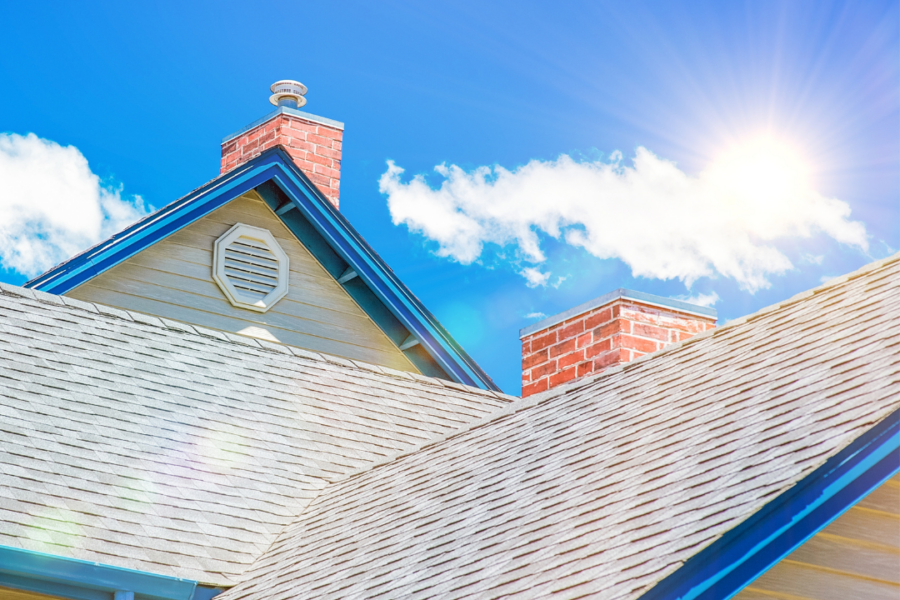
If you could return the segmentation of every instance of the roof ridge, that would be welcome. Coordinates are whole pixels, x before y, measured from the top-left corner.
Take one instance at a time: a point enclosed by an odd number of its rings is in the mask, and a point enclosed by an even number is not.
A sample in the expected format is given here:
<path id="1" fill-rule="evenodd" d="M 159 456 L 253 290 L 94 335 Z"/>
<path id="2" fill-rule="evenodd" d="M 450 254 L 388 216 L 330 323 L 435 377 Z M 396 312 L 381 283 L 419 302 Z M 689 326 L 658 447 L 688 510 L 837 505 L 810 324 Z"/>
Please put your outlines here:
<path id="1" fill-rule="evenodd" d="M 672 344 L 652 353 L 647 354 L 627 363 L 617 364 L 600 372 L 577 379 L 549 390 L 524 398 L 516 398 L 508 405 L 486 416 L 439 436 L 429 439 L 410 449 L 390 456 L 344 475 L 340 478 L 333 481 L 328 485 L 341 483 L 463 434 L 467 432 L 552 400 L 566 393 L 594 384 L 600 380 L 633 369 L 650 361 L 678 350 L 687 345 L 696 343 L 752 321 L 762 316 L 838 286 L 872 271 L 877 270 L 900 260 L 900 252 L 891 256 L 869 263 L 850 273 L 834 278 L 819 286 L 797 294 L 781 302 L 765 307 L 754 313 L 730 321 L 720 327 L 700 333 L 688 339 Z"/>
<path id="2" fill-rule="evenodd" d="M 396 379 L 402 379 L 436 387 L 448 388 L 463 392 L 475 393 L 481 396 L 492 396 L 505 401 L 514 401 L 516 397 L 417 373 L 402 371 L 354 359 L 350 359 L 240 334 L 227 332 L 171 319 L 150 315 L 136 311 L 116 308 L 99 303 L 89 302 L 20 286 L 0 282 L 0 295 L 11 295 L 34 300 L 39 303 L 62 306 L 119 320 L 135 322 L 171 331 L 176 331 L 222 342 L 256 349 L 272 353 L 284 354 L 358 371 L 374 372 Z"/>

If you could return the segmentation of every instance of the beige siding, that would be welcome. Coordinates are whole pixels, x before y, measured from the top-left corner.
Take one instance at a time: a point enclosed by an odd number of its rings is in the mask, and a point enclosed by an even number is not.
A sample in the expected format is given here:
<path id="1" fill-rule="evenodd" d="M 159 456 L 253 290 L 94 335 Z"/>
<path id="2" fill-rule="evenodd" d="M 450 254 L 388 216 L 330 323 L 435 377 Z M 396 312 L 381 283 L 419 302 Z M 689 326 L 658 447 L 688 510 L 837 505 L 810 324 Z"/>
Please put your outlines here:
<path id="1" fill-rule="evenodd" d="M 257 196 L 252 193 L 235 200 L 68 293 L 72 297 L 221 330 L 268 339 L 303 348 L 415 372 L 414 366 Z M 267 312 L 262 314 L 232 306 L 211 277 L 213 246 L 216 239 L 238 222 L 267 229 L 271 231 L 290 259 L 290 288 L 288 294 Z"/>
<path id="2" fill-rule="evenodd" d="M 900 596 L 900 474 L 885 483 L 738 594 L 735 600 L 847 600 L 856 598 L 870 600 L 898 600 Z"/>

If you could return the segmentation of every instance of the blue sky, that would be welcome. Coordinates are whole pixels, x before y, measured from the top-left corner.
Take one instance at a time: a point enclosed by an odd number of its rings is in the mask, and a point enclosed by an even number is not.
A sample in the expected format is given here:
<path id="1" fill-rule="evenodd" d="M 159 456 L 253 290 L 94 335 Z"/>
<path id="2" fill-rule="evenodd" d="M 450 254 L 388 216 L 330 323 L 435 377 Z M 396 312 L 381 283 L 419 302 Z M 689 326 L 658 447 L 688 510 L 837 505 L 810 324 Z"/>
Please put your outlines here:
<path id="1" fill-rule="evenodd" d="M 0 280 L 20 284 L 47 247 L 66 254 L 119 226 L 147 207 L 161 207 L 218 175 L 220 139 L 269 112 L 268 86 L 277 79 L 296 78 L 309 87 L 307 111 L 346 123 L 340 210 L 506 392 L 519 393 L 519 328 L 619 287 L 674 297 L 713 297 L 722 322 L 749 313 L 900 250 L 900 5 L 896 2 L 753 2 L 361 3 L 5 3 L 0 6 L 0 135 L 0 239 Z M 97 220 L 48 225 L 72 204 L 52 187 L 31 186 L 54 161 L 77 161 L 72 146 L 88 161 L 72 177 L 96 174 Z M 742 167 L 759 157 L 804 174 L 796 196 L 775 202 L 744 192 L 771 173 Z M 732 212 L 723 211 L 713 174 L 736 189 Z M 442 211 L 465 218 L 458 229 L 443 229 Z M 389 160 L 404 171 L 382 188 Z M 758 139 L 775 140 L 756 154 L 745 152 Z M 441 165 L 457 166 L 455 180 L 434 170 Z M 21 168 L 23 148 L 33 149 L 34 163 Z M 22 141 L 30 133 L 48 142 Z M 473 174 L 488 166 L 483 182 Z"/>

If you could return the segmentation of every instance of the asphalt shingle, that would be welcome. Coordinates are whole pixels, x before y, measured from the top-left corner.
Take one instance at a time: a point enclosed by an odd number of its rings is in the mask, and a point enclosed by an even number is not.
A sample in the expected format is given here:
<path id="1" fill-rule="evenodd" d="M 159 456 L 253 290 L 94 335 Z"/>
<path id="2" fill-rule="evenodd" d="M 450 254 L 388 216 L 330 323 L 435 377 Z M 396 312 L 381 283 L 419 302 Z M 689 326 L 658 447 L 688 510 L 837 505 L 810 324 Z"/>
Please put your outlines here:
<path id="1" fill-rule="evenodd" d="M 697 552 L 796 483 L 868 429 L 900 407 L 900 258 L 899 254 L 775 306 L 626 365 L 513 404 L 463 429 L 328 485 L 243 576 L 244 581 L 222 595 L 222 600 L 271 600 L 293 598 L 601 598 L 611 600 L 638 598 Z"/>
<path id="2" fill-rule="evenodd" d="M 220 333 L 1 284 L 0 289 L 0 544 L 221 585 L 233 584 L 243 572 L 331 481 L 446 433 L 511 403 L 512 398 L 479 390 L 446 386 L 437 380 L 393 372 L 249 339 L 232 339 Z"/>

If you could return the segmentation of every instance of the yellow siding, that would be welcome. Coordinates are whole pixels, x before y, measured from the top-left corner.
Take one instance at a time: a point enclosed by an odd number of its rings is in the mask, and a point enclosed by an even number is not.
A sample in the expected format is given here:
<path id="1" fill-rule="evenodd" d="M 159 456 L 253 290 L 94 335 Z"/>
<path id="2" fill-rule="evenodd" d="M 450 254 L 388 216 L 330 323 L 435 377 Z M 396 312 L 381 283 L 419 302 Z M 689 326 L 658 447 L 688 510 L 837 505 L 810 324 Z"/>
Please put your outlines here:
<path id="1" fill-rule="evenodd" d="M 877 489 L 735 596 L 736 600 L 841 600 L 859 599 L 874 600 L 900 600 L 900 476 L 895 476 Z"/>
<path id="2" fill-rule="evenodd" d="M 416 371 L 414 366 L 281 222 L 257 195 L 251 193 L 233 201 L 68 293 L 71 297 L 221 330 L 275 341 L 307 349 L 409 371 Z M 290 286 L 288 294 L 264 314 L 232 307 L 211 276 L 214 241 L 238 222 L 270 230 L 290 259 Z"/>
<path id="3" fill-rule="evenodd" d="M 0 587 L 0 600 L 52 600 L 58 597 L 52 596 L 17 590 L 10 588 Z"/>

